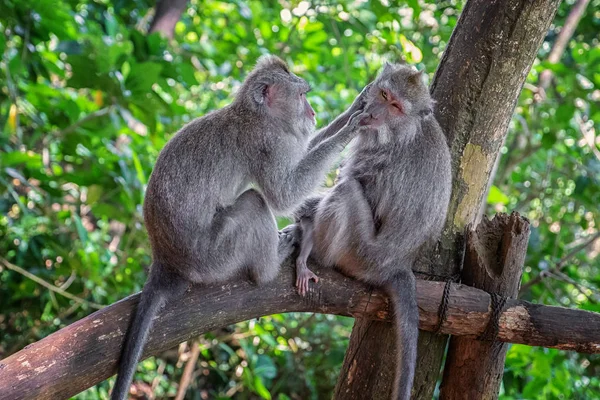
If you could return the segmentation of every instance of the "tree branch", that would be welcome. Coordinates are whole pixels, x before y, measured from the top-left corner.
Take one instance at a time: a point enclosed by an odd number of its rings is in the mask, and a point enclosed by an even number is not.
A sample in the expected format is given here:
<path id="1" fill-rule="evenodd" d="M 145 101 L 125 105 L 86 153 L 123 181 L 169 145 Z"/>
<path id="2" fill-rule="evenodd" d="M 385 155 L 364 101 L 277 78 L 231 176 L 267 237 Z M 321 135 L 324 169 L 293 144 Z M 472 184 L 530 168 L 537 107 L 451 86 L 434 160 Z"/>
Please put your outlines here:
<path id="1" fill-rule="evenodd" d="M 189 358 L 186 363 L 183 374 L 180 381 L 177 391 L 176 395 L 175 400 L 184 400 L 185 394 L 188 388 L 199 357 L 200 352 L 200 348 L 198 339 L 196 339 L 191 342 L 191 353 Z"/>
<path id="2" fill-rule="evenodd" d="M 548 57 L 548 62 L 555 64 L 559 62 L 579 22 L 582 17 L 589 2 L 589 0 L 578 0 L 578 2 L 574 5 L 565 22 Z M 539 82 L 539 86 L 542 90 L 541 100 L 545 99 L 545 91 L 549 86 L 553 75 L 551 70 L 544 70 L 540 75 Z"/>
<path id="3" fill-rule="evenodd" d="M 382 292 L 367 287 L 332 270 L 310 265 L 321 278 L 319 284 L 313 285 L 307 297 L 303 298 L 296 293 L 293 263 L 287 261 L 275 281 L 267 286 L 257 286 L 245 281 L 204 287 L 195 287 L 181 299 L 167 306 L 157 319 L 144 352 L 144 357 L 154 355 L 208 331 L 249 319 L 281 312 L 317 312 L 381 320 L 388 320 L 388 302 Z M 13 400 L 36 398 L 40 400 L 67 398 L 115 374 L 123 338 L 139 298 L 136 294 L 103 309 L 31 345 L 0 362 L 0 393 Z M 498 340 L 600 354 L 600 313 L 537 305 L 517 300 L 508 300 L 500 318 Z M 441 330 L 444 334 L 478 336 L 485 330 L 491 314 L 489 293 L 463 285 L 452 284 L 447 318 Z M 438 310 L 444 289 L 444 283 L 419 281 L 417 285 L 421 329 L 433 331 L 438 323 Z"/>
<path id="4" fill-rule="evenodd" d="M 82 298 L 76 296 L 48 282 L 25 270 L 20 267 L 13 264 L 9 262 L 5 259 L 0 257 L 0 262 L 7 268 L 22 275 L 46 288 L 63 296 L 79 303 L 88 305 L 90 307 L 96 309 L 101 309 L 104 307 L 103 305 L 88 301 Z"/>
<path id="5" fill-rule="evenodd" d="M 596 234 L 590 237 L 590 238 L 574 248 L 568 253 L 551 268 L 546 271 L 541 271 L 539 275 L 531 279 L 522 286 L 519 292 L 524 293 L 528 290 L 533 286 L 541 281 L 547 274 L 560 271 L 567 266 L 568 261 L 571 259 L 581 251 L 585 249 L 589 246 L 593 244 L 596 240 L 600 239 L 600 232 L 597 232 Z"/>
<path id="6" fill-rule="evenodd" d="M 149 33 L 160 32 L 170 39 L 173 39 L 175 26 L 181 16 L 187 5 L 187 0 L 157 0 L 155 15 L 149 29 Z"/>

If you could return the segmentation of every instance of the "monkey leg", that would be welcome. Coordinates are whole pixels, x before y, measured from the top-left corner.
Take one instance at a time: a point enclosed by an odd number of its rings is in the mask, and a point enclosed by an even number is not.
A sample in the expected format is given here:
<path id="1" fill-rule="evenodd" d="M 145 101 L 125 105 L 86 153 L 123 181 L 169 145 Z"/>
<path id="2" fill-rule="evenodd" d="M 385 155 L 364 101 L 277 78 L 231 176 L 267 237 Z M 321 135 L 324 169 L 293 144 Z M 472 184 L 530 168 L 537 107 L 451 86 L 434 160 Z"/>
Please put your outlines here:
<path id="1" fill-rule="evenodd" d="M 376 230 L 373 214 L 360 183 L 353 178 L 342 180 L 330 197 L 325 199 L 322 208 L 317 215 L 315 231 L 322 237 L 336 240 L 325 243 L 336 254 L 335 264 L 342 272 L 359 280 L 375 285 L 384 287 L 391 299 L 399 359 L 396 365 L 394 392 L 394 399 L 409 399 L 414 376 L 417 352 L 418 327 L 418 309 L 416 301 L 415 279 L 411 269 L 412 265 L 406 255 L 396 252 L 393 238 Z"/>
<path id="2" fill-rule="evenodd" d="M 257 190 L 250 189 L 240 195 L 233 205 L 226 207 L 218 212 L 214 219 L 211 227 L 210 240 L 201 244 L 199 251 L 200 257 L 204 253 L 208 255 L 207 262 L 203 263 L 200 279 L 204 282 L 217 281 L 224 281 L 236 275 L 241 271 L 248 271 L 252 280 L 258 283 L 262 283 L 272 280 L 278 273 L 280 261 L 280 235 L 277 228 L 275 219 L 264 198 Z M 293 235 L 287 233 L 281 238 L 285 248 L 293 246 Z"/>
<path id="3" fill-rule="evenodd" d="M 327 264 L 336 266 L 346 274 L 369 283 L 379 283 L 379 273 L 369 274 L 367 270 L 381 256 L 385 249 L 379 249 L 375 232 L 375 224 L 370 206 L 364 195 L 362 186 L 353 178 L 343 178 L 324 198 L 315 217 L 315 254 Z"/>
<path id="4" fill-rule="evenodd" d="M 318 282 L 319 278 L 308 268 L 307 263 L 308 258 L 313 248 L 313 224 L 312 220 L 308 218 L 303 218 L 299 222 L 302 232 L 300 247 L 300 253 L 296 260 L 296 286 L 300 295 L 304 296 L 308 291 L 310 281 Z"/>

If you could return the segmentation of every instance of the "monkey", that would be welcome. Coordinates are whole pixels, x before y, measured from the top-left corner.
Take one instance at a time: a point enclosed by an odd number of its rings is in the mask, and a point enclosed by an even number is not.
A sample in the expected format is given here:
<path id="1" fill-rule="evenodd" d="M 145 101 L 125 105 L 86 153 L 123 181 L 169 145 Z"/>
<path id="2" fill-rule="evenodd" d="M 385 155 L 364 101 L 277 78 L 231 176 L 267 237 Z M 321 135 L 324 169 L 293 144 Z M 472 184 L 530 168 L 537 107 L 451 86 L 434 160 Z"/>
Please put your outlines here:
<path id="1" fill-rule="evenodd" d="M 267 55 L 259 58 L 255 67 L 247 76 L 231 104 L 192 121 L 177 132 L 160 152 L 148 183 L 144 200 L 143 213 L 152 251 L 152 262 L 135 315 L 127 332 L 119 364 L 119 371 L 111 399 L 121 400 L 127 397 L 135 369 L 152 326 L 152 321 L 164 305 L 182 295 L 191 284 L 207 285 L 229 281 L 245 275 L 259 285 L 275 279 L 281 262 L 292 253 L 298 233 L 293 225 L 278 232 L 274 213 L 283 214 L 297 206 L 319 183 L 336 157 L 356 134 L 355 128 L 360 121 L 368 118 L 362 111 L 365 99 L 359 96 L 346 111 L 312 137 L 315 125 L 315 112 L 306 99 L 310 87 L 306 81 L 292 73 L 285 62 L 274 56 Z"/>
<path id="2" fill-rule="evenodd" d="M 334 266 L 346 275 L 371 285 L 383 288 L 390 297 L 396 334 L 396 344 L 399 356 L 393 389 L 393 399 L 409 399 L 414 378 L 417 350 L 419 314 L 416 299 L 415 279 L 412 269 L 423 248 L 439 239 L 444 225 L 451 193 L 451 160 L 446 138 L 433 113 L 433 101 L 419 71 L 407 65 L 386 63 L 366 94 L 365 113 L 369 115 L 366 126 L 359 126 L 358 136 L 351 145 L 349 156 L 344 162 L 337 184 L 323 196 L 310 198 L 294 213 L 297 224 L 301 230 L 300 254 L 296 262 L 298 276 L 296 285 L 301 296 L 307 292 L 309 281 L 318 279 L 306 266 L 307 257 L 311 254 L 324 265 Z"/>

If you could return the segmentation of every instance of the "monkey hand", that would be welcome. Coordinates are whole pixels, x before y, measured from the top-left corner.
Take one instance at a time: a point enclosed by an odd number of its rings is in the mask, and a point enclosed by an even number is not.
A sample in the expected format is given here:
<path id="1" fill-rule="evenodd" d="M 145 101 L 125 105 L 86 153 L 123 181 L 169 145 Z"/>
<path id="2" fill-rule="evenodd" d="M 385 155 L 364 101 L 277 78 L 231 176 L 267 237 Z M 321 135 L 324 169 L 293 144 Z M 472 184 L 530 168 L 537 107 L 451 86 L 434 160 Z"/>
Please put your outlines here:
<path id="1" fill-rule="evenodd" d="M 300 231 L 296 224 L 292 224 L 277 232 L 279 236 L 278 245 L 278 256 L 281 263 L 284 260 L 292 254 L 296 246 L 299 242 L 300 235 Z"/>
<path id="2" fill-rule="evenodd" d="M 373 84 L 372 82 L 365 86 L 361 92 L 356 98 L 350 107 L 349 112 L 352 114 L 357 111 L 363 110 L 365 108 L 367 101 L 368 93 L 371 88 Z"/>
<path id="3" fill-rule="evenodd" d="M 307 266 L 305 260 L 298 258 L 296 261 L 296 285 L 298 292 L 301 296 L 305 296 L 308 291 L 309 287 L 309 283 L 312 279 L 316 284 L 319 280 L 318 276 L 313 273 Z"/>
<path id="4" fill-rule="evenodd" d="M 374 120 L 373 116 L 369 113 L 362 110 L 353 113 L 348 122 L 346 126 L 347 127 L 354 130 L 358 129 L 358 128 L 371 125 Z"/>

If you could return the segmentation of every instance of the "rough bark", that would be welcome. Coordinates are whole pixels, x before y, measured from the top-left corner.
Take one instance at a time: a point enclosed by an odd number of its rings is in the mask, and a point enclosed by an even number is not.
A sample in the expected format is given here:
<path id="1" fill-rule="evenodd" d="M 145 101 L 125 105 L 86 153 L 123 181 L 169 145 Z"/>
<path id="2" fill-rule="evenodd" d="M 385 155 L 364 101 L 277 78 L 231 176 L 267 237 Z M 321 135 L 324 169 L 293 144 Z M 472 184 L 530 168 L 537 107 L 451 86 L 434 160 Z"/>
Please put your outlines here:
<path id="1" fill-rule="evenodd" d="M 529 222 L 514 212 L 512 215 L 500 214 L 490 221 L 486 217 L 475 230 L 468 232 L 465 260 L 462 276 L 462 283 L 512 299 L 517 297 L 530 233 Z M 444 369 L 444 374 L 440 390 L 440 399 L 473 398 L 485 400 L 497 398 L 503 372 L 506 353 L 508 345 L 493 340 L 495 335 L 493 323 L 486 332 L 489 340 L 483 341 L 455 336 L 451 338 Z"/>
<path id="2" fill-rule="evenodd" d="M 436 260 L 427 266 L 419 266 L 416 271 L 449 278 L 459 271 L 461 234 L 468 224 L 475 223 L 496 158 L 503 141 L 521 89 L 558 6 L 560 0 L 469 0 L 466 4 L 436 72 L 431 89 L 432 94 L 437 103 L 435 115 L 447 136 L 453 159 L 453 191 L 446 224 Z M 420 331 L 417 370 L 412 395 L 413 399 L 432 399 L 448 337 Z M 347 353 L 343 370 L 350 371 L 351 367 L 348 363 L 356 359 L 377 357 L 382 360 L 390 359 L 389 354 L 394 352 L 394 343 L 382 341 L 389 333 L 378 335 L 352 335 L 350 347 L 356 346 L 358 340 L 362 349 L 350 357 Z M 341 375 L 338 382 L 340 392 L 353 393 L 365 385 L 356 376 L 350 381 L 347 376 Z M 394 369 L 393 364 L 381 361 L 370 374 L 377 376 Z M 369 397 L 361 398 L 384 399 L 390 389 L 382 387 L 379 392 L 371 391 Z M 357 320 L 354 327 L 361 332 L 369 332 L 362 325 L 370 322 Z"/>
<path id="3" fill-rule="evenodd" d="M 149 29 L 149 33 L 160 32 L 170 39 L 172 39 L 174 35 L 174 29 L 176 24 L 180 18 L 187 5 L 187 0 L 158 0 L 155 9 L 155 14 Z"/>
<path id="4" fill-rule="evenodd" d="M 320 283 L 312 286 L 308 296 L 303 298 L 296 294 L 294 269 L 290 261 L 284 267 L 277 279 L 269 285 L 260 287 L 247 282 L 193 288 L 181 299 L 167 306 L 156 320 L 144 353 L 144 357 L 157 354 L 199 335 L 237 322 L 275 313 L 300 311 L 336 314 L 384 321 L 388 321 L 388 302 L 382 292 L 367 287 L 334 271 L 314 265 L 309 266 L 320 276 Z M 28 399 L 66 399 L 115 374 L 124 334 L 139 298 L 136 294 L 103 309 L 25 348 L 0 362 L 0 398 L 13 400 Z M 516 300 L 509 300 L 499 322 L 498 340 L 600 354 L 600 313 L 538 305 Z M 490 295 L 484 291 L 460 284 L 452 284 L 447 318 L 440 331 L 445 334 L 479 336 L 484 332 L 491 314 Z M 420 329 L 431 331 L 437 327 L 439 306 L 444 289 L 444 283 L 417 280 L 417 294 L 420 312 Z M 387 323 L 376 323 L 380 328 Z"/>

